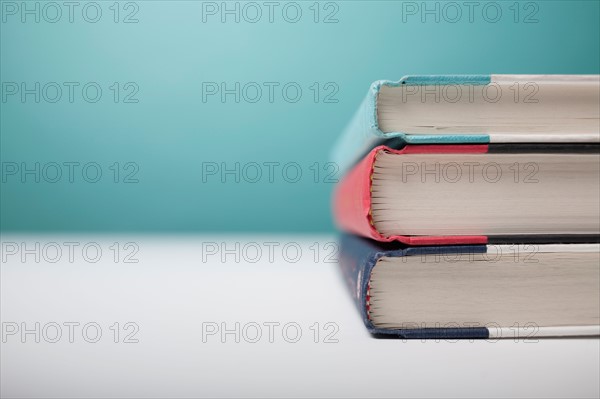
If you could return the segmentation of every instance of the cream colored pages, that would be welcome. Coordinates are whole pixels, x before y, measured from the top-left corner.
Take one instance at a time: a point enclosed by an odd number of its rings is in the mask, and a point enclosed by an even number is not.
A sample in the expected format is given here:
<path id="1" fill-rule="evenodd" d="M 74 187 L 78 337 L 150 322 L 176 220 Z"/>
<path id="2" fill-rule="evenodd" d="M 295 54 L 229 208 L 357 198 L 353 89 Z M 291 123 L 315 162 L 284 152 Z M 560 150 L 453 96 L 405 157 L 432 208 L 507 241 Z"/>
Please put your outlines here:
<path id="1" fill-rule="evenodd" d="M 600 142 L 600 75 L 493 75 L 489 85 L 402 85 L 398 87 L 383 86 L 378 97 L 377 105 L 379 125 L 382 132 L 399 132 L 411 134 L 489 134 L 491 142 L 558 142 L 563 141 Z"/>
<path id="2" fill-rule="evenodd" d="M 380 151 L 375 160 L 372 183 L 372 220 L 377 230 L 386 236 L 397 235 L 489 235 L 544 234 L 598 234 L 600 227 L 600 154 L 410 154 L 398 155 Z"/>
<path id="3" fill-rule="evenodd" d="M 600 323 L 600 255 L 598 251 L 579 251 L 552 252 L 534 251 L 523 246 L 517 259 L 513 251 L 506 251 L 499 256 L 485 254 L 439 255 L 394 257 L 382 257 L 372 271 L 370 282 L 370 317 L 375 326 L 381 328 L 439 328 L 484 326 L 497 335 L 510 329 L 527 328 L 543 333 L 542 329 L 552 327 L 545 335 L 577 335 L 571 327 L 580 326 L 593 335 Z"/>

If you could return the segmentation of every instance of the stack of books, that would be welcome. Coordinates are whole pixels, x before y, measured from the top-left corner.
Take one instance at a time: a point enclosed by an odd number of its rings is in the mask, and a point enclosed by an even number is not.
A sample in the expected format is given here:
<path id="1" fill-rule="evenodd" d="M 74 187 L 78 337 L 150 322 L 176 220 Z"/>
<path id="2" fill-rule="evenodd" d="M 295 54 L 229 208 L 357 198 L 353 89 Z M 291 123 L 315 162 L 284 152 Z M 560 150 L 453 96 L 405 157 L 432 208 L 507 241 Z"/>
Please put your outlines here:
<path id="1" fill-rule="evenodd" d="M 596 75 L 471 75 L 467 76 L 407 76 L 398 81 L 377 81 L 372 85 L 365 100 L 337 144 L 333 157 L 344 174 L 334 193 L 334 215 L 337 225 L 347 233 L 342 239 L 340 266 L 367 328 L 372 334 L 410 338 L 526 338 L 548 336 L 600 335 L 600 77 Z"/>

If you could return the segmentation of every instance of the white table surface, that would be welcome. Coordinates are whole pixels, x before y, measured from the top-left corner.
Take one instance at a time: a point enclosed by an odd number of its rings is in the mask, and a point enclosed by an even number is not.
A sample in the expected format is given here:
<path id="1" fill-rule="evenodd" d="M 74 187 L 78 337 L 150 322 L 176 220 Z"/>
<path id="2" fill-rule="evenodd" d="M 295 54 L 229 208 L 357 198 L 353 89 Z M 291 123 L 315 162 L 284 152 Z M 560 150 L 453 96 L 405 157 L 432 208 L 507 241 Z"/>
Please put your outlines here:
<path id="1" fill-rule="evenodd" d="M 6 333 L 14 323 L 33 329 L 37 321 L 46 331 L 37 344 L 34 335 L 6 335 L 1 345 L 1 397 L 424 397 L 599 397 L 600 349 L 599 339 L 546 339 L 535 342 L 504 340 L 498 342 L 478 341 L 410 341 L 373 339 L 366 331 L 342 281 L 336 264 L 326 260 L 336 236 L 268 236 L 264 235 L 214 236 L 20 236 L 4 234 L 1 273 L 1 319 Z M 48 262 L 55 254 L 41 252 L 39 264 L 28 254 L 24 263 L 19 255 L 10 255 L 12 242 L 30 249 L 53 242 L 65 249 L 64 242 L 78 242 L 72 263 L 65 252 L 57 263 Z M 134 242 L 139 249 L 135 263 L 116 262 L 109 247 L 114 243 Z M 232 330 L 237 322 L 247 330 L 236 343 L 235 334 L 202 336 L 203 329 L 223 323 Z M 222 262 L 220 254 L 207 255 L 212 243 L 234 249 L 236 242 L 248 251 L 236 262 L 232 253 Z M 97 264 L 84 260 L 80 247 L 93 241 L 104 251 Z M 98 323 L 103 332 L 97 343 L 86 343 L 81 330 L 86 323 Z M 140 327 L 134 337 L 139 343 L 124 343 L 123 325 L 129 321 Z M 293 328 L 284 336 L 282 326 L 299 326 L 303 334 L 295 344 Z M 56 336 L 51 323 L 62 325 L 62 337 L 55 343 L 47 342 Z M 255 337 L 254 322 L 261 326 L 263 337 L 256 343 L 249 342 Z M 110 326 L 120 322 L 121 333 L 116 344 Z M 72 344 L 64 322 L 76 322 Z M 269 343 L 267 322 L 279 323 Z M 253 264 L 256 252 L 250 252 L 257 245 L 263 249 L 263 255 Z M 270 260 L 268 254 L 268 242 L 277 242 Z M 330 339 L 335 342 L 324 342 L 326 333 L 339 329 Z M 314 323 L 319 323 L 320 333 L 315 344 Z M 303 252 L 299 257 L 293 253 L 298 244 Z M 321 249 L 315 262 L 315 251 L 314 242 Z M 287 260 L 281 250 L 288 243 Z M 86 337 L 93 341 L 92 329 Z"/>

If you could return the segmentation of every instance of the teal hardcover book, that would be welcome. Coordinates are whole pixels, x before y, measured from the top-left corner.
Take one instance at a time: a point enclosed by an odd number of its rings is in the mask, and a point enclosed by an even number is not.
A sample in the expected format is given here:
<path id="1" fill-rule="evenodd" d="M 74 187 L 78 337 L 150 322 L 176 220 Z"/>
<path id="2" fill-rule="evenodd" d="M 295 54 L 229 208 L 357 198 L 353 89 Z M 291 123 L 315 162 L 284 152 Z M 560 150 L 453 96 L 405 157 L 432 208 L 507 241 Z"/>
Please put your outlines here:
<path id="1" fill-rule="evenodd" d="M 365 98 L 336 145 L 332 157 L 343 172 L 376 145 L 385 144 L 389 146 L 391 140 L 395 140 L 394 146 L 409 144 L 459 144 L 572 142 L 581 143 L 600 143 L 600 75 L 433 75 L 429 76 L 406 76 L 398 81 L 379 80 L 372 84 Z"/>

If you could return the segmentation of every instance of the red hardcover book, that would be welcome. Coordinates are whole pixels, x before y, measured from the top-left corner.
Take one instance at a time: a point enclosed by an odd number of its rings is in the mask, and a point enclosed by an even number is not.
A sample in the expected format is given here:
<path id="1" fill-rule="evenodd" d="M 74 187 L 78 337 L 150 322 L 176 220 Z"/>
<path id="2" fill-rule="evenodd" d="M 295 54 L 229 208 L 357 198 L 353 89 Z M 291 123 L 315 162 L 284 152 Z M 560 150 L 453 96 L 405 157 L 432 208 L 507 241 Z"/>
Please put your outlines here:
<path id="1" fill-rule="evenodd" d="M 598 145 L 572 147 L 562 146 L 499 146 L 478 144 L 474 145 L 409 145 L 399 150 L 384 146 L 375 147 L 342 179 L 335 191 L 333 203 L 335 223 L 344 231 L 385 242 L 397 241 L 407 245 L 448 245 L 523 242 L 598 242 Z M 412 174 L 401 174 L 405 165 L 410 165 Z M 464 165 L 479 165 L 471 168 L 469 177 Z M 422 167 L 422 176 L 414 171 Z"/>

